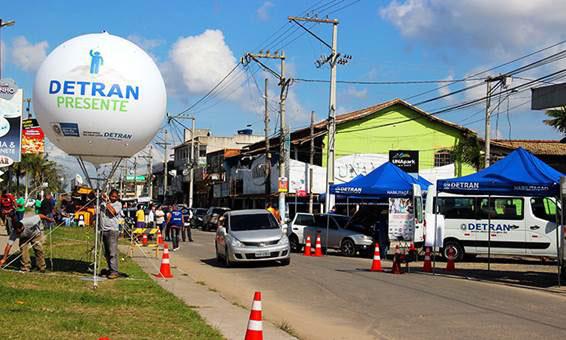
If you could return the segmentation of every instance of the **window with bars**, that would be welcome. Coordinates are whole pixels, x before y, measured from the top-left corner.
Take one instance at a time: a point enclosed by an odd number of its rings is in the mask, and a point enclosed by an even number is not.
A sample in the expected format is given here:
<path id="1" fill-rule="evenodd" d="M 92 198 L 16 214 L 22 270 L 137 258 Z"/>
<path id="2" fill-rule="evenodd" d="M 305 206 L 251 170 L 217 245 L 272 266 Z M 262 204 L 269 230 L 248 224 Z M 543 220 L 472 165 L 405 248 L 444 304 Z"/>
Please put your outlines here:
<path id="1" fill-rule="evenodd" d="M 451 151 L 449 150 L 441 150 L 437 152 L 436 152 L 434 156 L 434 165 L 435 167 L 439 167 L 451 164 L 453 163 L 453 156 Z"/>

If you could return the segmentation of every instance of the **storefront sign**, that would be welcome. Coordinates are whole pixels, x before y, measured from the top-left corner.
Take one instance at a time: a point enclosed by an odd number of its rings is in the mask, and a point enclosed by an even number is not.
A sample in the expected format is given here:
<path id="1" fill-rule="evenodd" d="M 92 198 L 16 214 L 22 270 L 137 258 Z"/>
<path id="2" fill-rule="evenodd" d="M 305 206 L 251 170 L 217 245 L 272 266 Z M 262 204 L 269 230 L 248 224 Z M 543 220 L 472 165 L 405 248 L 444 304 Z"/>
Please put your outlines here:
<path id="1" fill-rule="evenodd" d="M 418 173 L 419 169 L 418 165 L 419 163 L 419 152 L 414 150 L 389 150 L 389 161 L 408 173 Z"/>
<path id="2" fill-rule="evenodd" d="M 20 161 L 21 157 L 21 140 L 23 97 L 23 90 L 17 88 L 14 82 L 9 80 L 0 80 L 0 86 L 2 94 L 0 97 L 0 167 L 4 167 Z"/>

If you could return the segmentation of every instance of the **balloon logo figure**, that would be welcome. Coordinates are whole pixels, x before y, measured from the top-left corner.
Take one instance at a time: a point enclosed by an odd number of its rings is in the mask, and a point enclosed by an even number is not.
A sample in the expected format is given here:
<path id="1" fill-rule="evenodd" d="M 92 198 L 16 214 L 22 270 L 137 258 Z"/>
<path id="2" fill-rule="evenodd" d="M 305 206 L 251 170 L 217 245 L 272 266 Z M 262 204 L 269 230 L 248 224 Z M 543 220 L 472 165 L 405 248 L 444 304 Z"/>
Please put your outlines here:
<path id="1" fill-rule="evenodd" d="M 100 53 L 101 52 L 90 50 L 89 55 L 90 53 L 91 59 L 90 70 L 90 74 L 98 74 L 100 66 L 104 64 L 103 59 Z"/>

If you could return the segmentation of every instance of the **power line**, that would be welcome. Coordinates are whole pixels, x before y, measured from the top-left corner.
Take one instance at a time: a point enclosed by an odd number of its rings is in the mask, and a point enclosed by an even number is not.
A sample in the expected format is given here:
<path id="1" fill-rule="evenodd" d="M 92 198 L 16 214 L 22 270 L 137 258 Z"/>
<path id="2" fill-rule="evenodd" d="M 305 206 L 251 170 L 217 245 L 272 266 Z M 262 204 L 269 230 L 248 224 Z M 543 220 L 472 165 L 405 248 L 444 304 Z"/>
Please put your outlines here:
<path id="1" fill-rule="evenodd" d="M 395 85 L 418 84 L 445 83 L 452 83 L 456 81 L 475 80 L 483 80 L 483 78 L 475 78 L 471 79 L 447 80 L 417 80 L 395 81 L 368 81 L 346 80 L 337 80 L 337 83 L 349 84 L 366 85 Z M 319 83 L 329 83 L 329 80 L 319 79 L 294 78 L 293 80 L 298 82 Z"/>

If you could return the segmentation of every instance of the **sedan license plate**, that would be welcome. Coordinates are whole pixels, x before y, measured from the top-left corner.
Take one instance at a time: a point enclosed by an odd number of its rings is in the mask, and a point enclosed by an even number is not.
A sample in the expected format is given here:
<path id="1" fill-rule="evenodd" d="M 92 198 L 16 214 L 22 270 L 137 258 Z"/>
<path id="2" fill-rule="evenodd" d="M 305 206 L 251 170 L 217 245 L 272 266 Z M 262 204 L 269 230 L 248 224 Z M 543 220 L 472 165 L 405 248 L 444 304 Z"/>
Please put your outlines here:
<path id="1" fill-rule="evenodd" d="M 270 256 L 270 252 L 256 252 L 255 255 L 257 257 L 268 257 Z"/>

